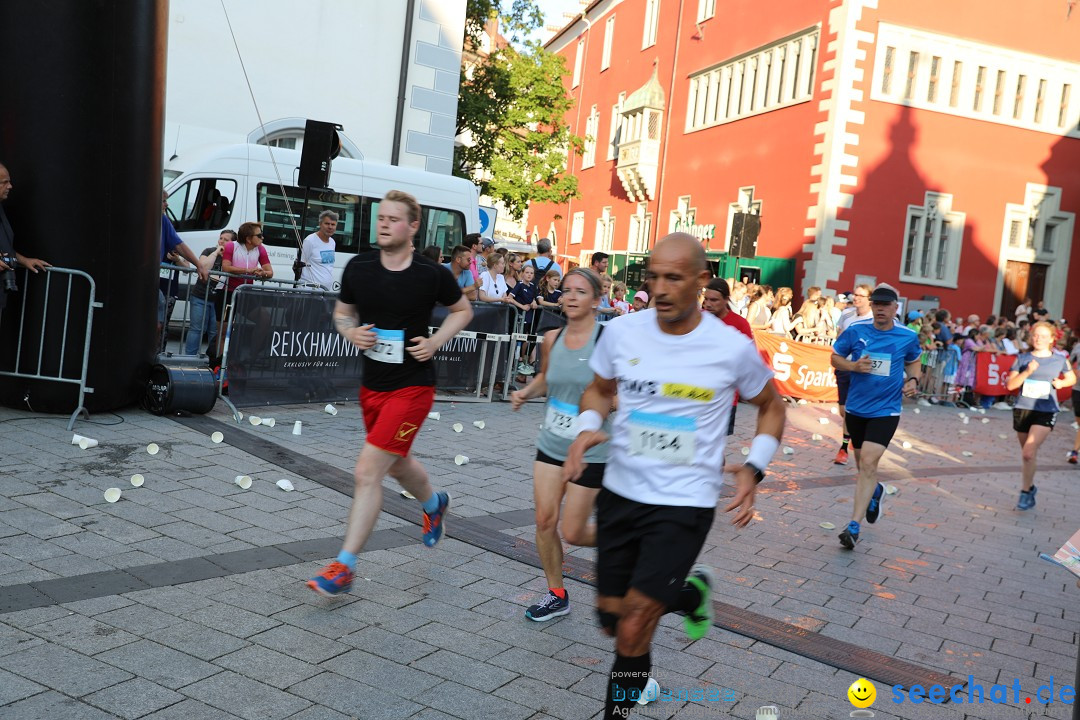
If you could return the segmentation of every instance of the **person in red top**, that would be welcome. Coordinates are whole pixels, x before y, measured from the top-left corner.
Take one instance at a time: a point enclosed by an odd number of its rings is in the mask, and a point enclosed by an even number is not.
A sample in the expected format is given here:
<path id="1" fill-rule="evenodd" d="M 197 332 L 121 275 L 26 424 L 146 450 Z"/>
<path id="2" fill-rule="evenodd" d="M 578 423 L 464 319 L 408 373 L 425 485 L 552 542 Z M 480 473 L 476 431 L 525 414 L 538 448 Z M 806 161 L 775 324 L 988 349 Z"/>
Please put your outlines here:
<path id="1" fill-rule="evenodd" d="M 713 278 L 707 285 L 705 289 L 702 310 L 712 314 L 726 324 L 741 332 L 753 341 L 753 332 L 747 320 L 738 314 L 730 310 L 730 289 L 726 280 L 722 278 Z M 729 421 L 727 436 L 733 435 L 738 397 L 736 393 Z"/>

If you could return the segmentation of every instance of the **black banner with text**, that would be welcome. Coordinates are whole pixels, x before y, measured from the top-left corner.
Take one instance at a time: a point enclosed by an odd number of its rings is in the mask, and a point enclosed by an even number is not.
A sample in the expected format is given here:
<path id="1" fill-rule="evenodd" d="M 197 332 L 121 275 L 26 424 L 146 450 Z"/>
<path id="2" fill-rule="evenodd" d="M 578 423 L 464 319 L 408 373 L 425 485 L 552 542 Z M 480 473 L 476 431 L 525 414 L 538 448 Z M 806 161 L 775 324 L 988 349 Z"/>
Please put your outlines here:
<path id="1" fill-rule="evenodd" d="M 337 333 L 332 324 L 332 312 L 337 299 L 335 294 L 304 291 L 289 291 L 243 286 L 234 295 L 233 318 L 228 340 L 227 375 L 230 401 L 238 407 L 266 405 L 352 401 L 358 398 L 362 368 L 362 352 Z"/>

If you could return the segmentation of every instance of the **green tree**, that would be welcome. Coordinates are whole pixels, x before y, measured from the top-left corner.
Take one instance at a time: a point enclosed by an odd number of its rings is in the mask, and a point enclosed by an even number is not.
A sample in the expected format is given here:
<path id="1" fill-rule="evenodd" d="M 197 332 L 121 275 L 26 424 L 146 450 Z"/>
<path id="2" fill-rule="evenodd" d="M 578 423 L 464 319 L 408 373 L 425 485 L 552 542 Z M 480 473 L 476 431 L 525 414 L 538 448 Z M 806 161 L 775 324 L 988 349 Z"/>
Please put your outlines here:
<path id="1" fill-rule="evenodd" d="M 563 117 L 575 104 L 563 86 L 562 78 L 567 71 L 563 57 L 548 52 L 535 40 L 525 39 L 525 35 L 538 27 L 541 17 L 532 0 L 514 0 L 508 14 L 499 15 L 499 0 L 469 0 L 470 14 L 466 29 L 471 38 L 480 36 L 485 19 L 496 13 L 503 28 L 518 38 L 517 44 L 497 49 L 485 57 L 480 58 L 470 74 L 462 73 L 458 106 L 457 132 L 466 135 L 466 143 L 456 146 L 454 173 L 479 183 L 483 194 L 500 202 L 515 220 L 523 217 L 531 201 L 560 203 L 579 196 L 575 177 L 564 174 L 568 149 L 581 150 L 584 141 L 571 133 Z"/>

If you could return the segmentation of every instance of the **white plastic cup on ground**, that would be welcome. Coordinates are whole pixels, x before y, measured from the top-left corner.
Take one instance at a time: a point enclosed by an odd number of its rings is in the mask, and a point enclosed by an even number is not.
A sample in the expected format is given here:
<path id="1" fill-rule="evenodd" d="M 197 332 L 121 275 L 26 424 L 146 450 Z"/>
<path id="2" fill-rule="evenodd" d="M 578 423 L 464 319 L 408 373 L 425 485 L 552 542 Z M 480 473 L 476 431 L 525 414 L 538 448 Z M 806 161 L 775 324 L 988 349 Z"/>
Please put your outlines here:
<path id="1" fill-rule="evenodd" d="M 265 426 L 273 428 L 276 424 L 276 420 L 273 418 L 261 418 L 261 424 Z"/>
<path id="2" fill-rule="evenodd" d="M 86 438 L 78 434 L 74 434 L 71 441 L 71 445 L 79 445 L 82 440 Z"/>
<path id="3" fill-rule="evenodd" d="M 146 449 L 149 455 L 157 455 L 160 449 L 159 446 L 155 443 L 148 444 Z"/>
<path id="4" fill-rule="evenodd" d="M 98 444 L 98 440 L 90 438 L 84 437 L 79 441 L 79 447 L 84 450 L 90 448 L 97 447 L 99 443 Z"/>
<path id="5" fill-rule="evenodd" d="M 215 431 L 211 436 L 211 441 L 216 444 L 221 443 L 224 438 L 223 434 L 219 431 Z"/>
<path id="6" fill-rule="evenodd" d="M 244 475 L 239 475 L 234 478 L 234 483 L 242 489 L 246 490 L 250 488 L 252 484 L 252 477 Z"/>
<path id="7" fill-rule="evenodd" d="M 476 428 L 480 429 L 484 429 L 486 426 L 485 421 L 481 420 L 477 420 L 479 421 L 474 421 L 473 424 Z"/>
<path id="8" fill-rule="evenodd" d="M 145 480 L 144 476 L 141 474 L 135 474 L 130 477 L 130 482 L 133 487 L 140 487 L 144 484 Z"/>
<path id="9" fill-rule="evenodd" d="M 327 404 L 324 408 L 324 412 L 333 416 L 337 416 L 338 412 L 337 408 L 332 404 Z"/>
<path id="10" fill-rule="evenodd" d="M 452 428 L 455 432 L 460 433 L 462 432 L 464 427 L 463 424 L 459 423 L 454 423 L 452 427 Z"/>
<path id="11" fill-rule="evenodd" d="M 282 490 L 286 492 L 290 492 L 294 490 L 293 484 L 287 479 L 284 478 L 277 481 L 276 485 Z"/>
<path id="12" fill-rule="evenodd" d="M 784 446 L 782 450 L 783 454 L 786 455 L 793 455 L 794 453 L 794 449 L 789 446 Z"/>
<path id="13" fill-rule="evenodd" d="M 107 502 L 112 503 L 116 502 L 120 499 L 122 492 L 120 488 L 114 488 L 116 487 L 107 489 L 104 493 L 104 497 Z"/>
<path id="14" fill-rule="evenodd" d="M 252 415 L 248 418 L 251 425 L 256 426 L 260 425 L 262 421 L 260 417 Z"/>
<path id="15" fill-rule="evenodd" d="M 459 466 L 467 464 L 469 462 L 469 458 L 467 456 L 458 454 L 455 458 L 455 464 L 459 465 Z"/>
<path id="16" fill-rule="evenodd" d="M 294 423 L 292 434 L 298 436 L 302 434 L 302 421 L 297 420 Z"/>
<path id="17" fill-rule="evenodd" d="M 429 412 L 427 417 L 432 420 L 436 420 L 437 421 L 441 419 L 441 413 L 439 412 Z"/>

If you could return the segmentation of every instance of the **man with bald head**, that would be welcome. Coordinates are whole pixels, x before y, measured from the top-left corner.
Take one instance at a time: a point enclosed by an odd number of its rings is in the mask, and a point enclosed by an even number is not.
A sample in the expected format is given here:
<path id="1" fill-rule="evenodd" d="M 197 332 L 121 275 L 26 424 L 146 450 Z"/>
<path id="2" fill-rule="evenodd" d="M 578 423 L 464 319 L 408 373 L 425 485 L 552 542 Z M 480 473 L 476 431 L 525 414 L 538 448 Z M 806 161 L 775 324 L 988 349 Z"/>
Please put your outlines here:
<path id="1" fill-rule="evenodd" d="M 6 167 L 0 162 L 0 274 L 15 269 L 11 263 L 5 262 L 3 258 L 15 258 L 18 264 L 23 266 L 36 273 L 52 265 L 42 260 L 25 256 L 15 250 L 13 230 L 4 211 L 2 203 L 6 201 L 13 187 L 10 173 Z M 6 285 L 0 285 L 0 310 L 6 305 Z"/>
<path id="2" fill-rule="evenodd" d="M 711 278 L 699 240 L 683 232 L 662 238 L 650 256 L 646 276 L 655 307 L 613 319 L 597 343 L 590 362 L 595 377 L 581 399 L 575 438 L 564 466 L 564 479 L 573 480 L 582 474 L 584 452 L 607 439 L 599 429 L 619 397 L 612 427 L 610 453 L 597 503 L 597 607 L 602 628 L 615 639 L 616 658 L 610 674 L 604 718 L 625 717 L 640 698 L 650 699 L 658 686 L 649 676 L 651 638 L 661 617 L 672 610 L 686 612 L 685 627 L 691 641 L 704 637 L 712 623 L 711 589 L 714 583 L 711 569 L 694 563 L 711 528 L 725 468 L 735 473 L 737 492 L 724 511 L 735 511 L 733 525 L 744 528 L 754 517 L 755 489 L 780 442 L 785 416 L 784 405 L 772 383 L 772 374 L 748 338 L 698 307 L 698 295 Z M 725 434 L 736 391 L 758 407 L 757 433 L 744 465 L 723 468 Z"/>

